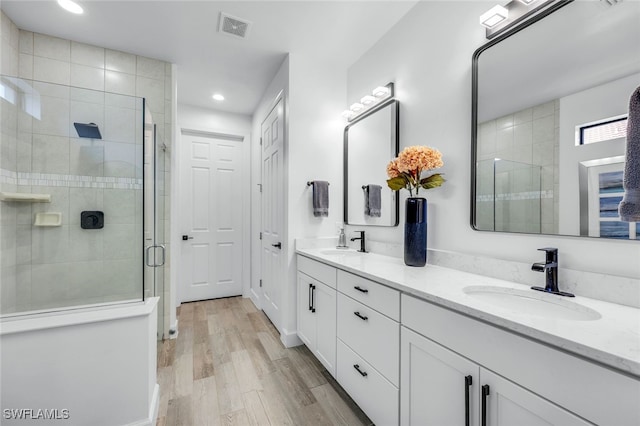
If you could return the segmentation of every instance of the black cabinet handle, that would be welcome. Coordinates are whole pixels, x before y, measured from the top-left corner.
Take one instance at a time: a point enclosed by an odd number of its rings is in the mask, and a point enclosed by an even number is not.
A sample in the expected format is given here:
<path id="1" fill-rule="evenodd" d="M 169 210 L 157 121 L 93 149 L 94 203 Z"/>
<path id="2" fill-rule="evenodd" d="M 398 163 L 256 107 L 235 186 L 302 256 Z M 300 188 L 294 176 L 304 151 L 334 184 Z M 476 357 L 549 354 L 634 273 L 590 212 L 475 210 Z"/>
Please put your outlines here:
<path id="1" fill-rule="evenodd" d="M 465 375 L 465 426 L 469 426 L 470 424 L 470 409 L 469 400 L 470 392 L 470 388 L 472 384 L 472 377 L 471 375 L 467 375 L 466 377 Z"/>
<path id="2" fill-rule="evenodd" d="M 367 316 L 363 316 L 363 315 L 356 311 L 355 313 L 354 311 L 354 315 L 355 315 L 361 319 L 365 321 L 369 320 Z"/>
<path id="3" fill-rule="evenodd" d="M 311 285 L 311 312 L 314 313 L 315 313 L 316 309 L 315 308 L 315 291 L 316 287 L 315 285 Z"/>
<path id="4" fill-rule="evenodd" d="M 364 289 L 358 286 L 354 286 L 354 289 L 363 293 L 368 293 L 368 289 Z"/>
<path id="5" fill-rule="evenodd" d="M 313 286 L 310 282 L 309 286 L 308 295 L 308 308 L 311 312 L 312 308 L 312 286 Z"/>
<path id="6" fill-rule="evenodd" d="M 362 377 L 366 377 L 368 374 L 365 372 L 361 370 L 360 371 L 360 366 L 357 364 L 356 363 L 353 367 L 359 372 Z"/>
<path id="7" fill-rule="evenodd" d="M 481 422 L 481 426 L 486 426 L 487 422 L 487 397 L 488 397 L 490 393 L 490 389 L 489 385 L 483 385 L 482 388 L 482 403 Z"/>

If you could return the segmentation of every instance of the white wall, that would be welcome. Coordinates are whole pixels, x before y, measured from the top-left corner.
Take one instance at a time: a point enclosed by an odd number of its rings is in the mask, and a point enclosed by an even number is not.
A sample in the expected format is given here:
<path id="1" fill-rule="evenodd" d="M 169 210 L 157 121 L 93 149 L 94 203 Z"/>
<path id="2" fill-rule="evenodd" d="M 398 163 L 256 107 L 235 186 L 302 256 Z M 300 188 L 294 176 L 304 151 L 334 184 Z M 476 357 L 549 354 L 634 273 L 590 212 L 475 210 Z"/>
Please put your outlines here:
<path id="1" fill-rule="evenodd" d="M 150 298 L 147 302 L 82 312 L 70 312 L 23 319 L 3 323 L 0 345 L 2 364 L 0 395 L 3 425 L 25 425 L 40 424 L 112 426 L 117 425 L 150 425 L 156 420 L 159 391 L 156 382 L 156 366 L 157 298 Z M 69 419 L 44 422 L 40 420 L 10 420 L 5 417 L 5 409 L 49 409 L 68 410 Z"/>
<path id="2" fill-rule="evenodd" d="M 638 278 L 640 274 L 640 246 L 634 242 L 565 237 L 482 232 L 472 230 L 469 224 L 470 211 L 471 93 L 471 58 L 474 51 L 485 42 L 483 28 L 478 25 L 478 16 L 491 7 L 493 2 L 420 2 L 371 49 L 350 67 L 348 75 L 348 103 L 358 99 L 372 88 L 395 80 L 397 97 L 401 103 L 400 122 L 401 147 L 422 144 L 436 147 L 442 152 L 445 165 L 441 170 L 448 181 L 440 188 L 428 192 L 428 244 L 430 248 L 482 255 L 507 260 L 526 262 L 539 261 L 540 255 L 535 249 L 547 246 L 559 247 L 562 267 Z M 366 228 L 371 239 L 384 242 L 402 243 L 403 235 L 403 220 L 397 228 Z M 321 229 L 321 235 L 333 235 L 330 229 Z M 404 215 L 404 201 L 401 199 L 401 219 Z"/>
<path id="3" fill-rule="evenodd" d="M 256 184 L 260 182 L 260 149 L 258 143 L 261 123 L 268 113 L 280 91 L 284 91 L 285 107 L 285 185 L 287 193 L 284 219 L 285 227 L 283 238 L 284 273 L 282 285 L 280 329 L 283 341 L 287 345 L 299 343 L 296 334 L 296 284 L 295 239 L 337 234 L 335 222 L 342 222 L 343 213 L 342 192 L 342 136 L 345 124 L 340 115 L 345 108 L 346 78 L 346 68 L 332 63 L 319 63 L 312 54 L 290 54 L 283 64 L 264 95 L 254 115 L 253 122 L 253 133 L 256 137 L 252 149 L 252 198 L 255 202 L 252 206 L 252 245 L 253 265 L 252 288 L 257 288 L 260 277 L 259 242 L 257 238 L 260 226 L 259 192 Z M 314 217 L 312 213 L 311 190 L 305 183 L 314 180 L 326 180 L 330 182 L 329 217 Z"/>
<path id="4" fill-rule="evenodd" d="M 179 103 L 178 106 L 178 118 L 179 126 L 183 128 L 213 132 L 240 135 L 250 134 L 252 122 L 251 116 L 218 111 L 213 109 L 207 109 L 195 106 Z"/>
<path id="5" fill-rule="evenodd" d="M 585 145 L 576 145 L 576 126 L 621 115 L 627 113 L 630 96 L 640 83 L 640 74 L 636 74 L 561 98 L 560 103 L 560 141 L 559 152 L 561 164 L 570 166 L 560 168 L 560 209 L 560 232 L 567 234 L 580 234 L 580 222 L 574 218 L 580 217 L 580 193 L 578 173 L 580 163 L 587 160 L 600 159 L 625 155 L 625 142 L 621 140 Z"/>

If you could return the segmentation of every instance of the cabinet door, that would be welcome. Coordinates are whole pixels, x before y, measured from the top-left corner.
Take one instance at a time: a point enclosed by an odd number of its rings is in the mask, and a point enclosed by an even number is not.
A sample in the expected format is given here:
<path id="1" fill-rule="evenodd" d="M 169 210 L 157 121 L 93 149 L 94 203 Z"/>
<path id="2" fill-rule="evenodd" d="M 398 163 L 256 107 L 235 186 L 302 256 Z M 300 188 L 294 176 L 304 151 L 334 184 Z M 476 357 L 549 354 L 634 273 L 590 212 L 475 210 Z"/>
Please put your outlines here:
<path id="1" fill-rule="evenodd" d="M 426 426 L 432 425 L 443 426 L 457 426 L 466 425 L 477 426 L 480 412 L 478 404 L 480 400 L 479 366 L 430 340 L 404 327 L 401 327 L 401 425 Z"/>
<path id="2" fill-rule="evenodd" d="M 315 354 L 329 372 L 335 377 L 336 371 L 336 290 L 320 283 L 316 283 L 313 296 L 316 320 L 316 346 Z"/>
<path id="3" fill-rule="evenodd" d="M 499 426 L 510 426 L 514 425 L 523 426 L 586 426 L 591 424 L 521 387 L 487 370 L 481 368 L 480 374 L 481 386 L 488 386 L 488 395 L 480 397 L 485 400 L 486 410 L 482 411 L 481 416 L 486 416 L 486 425 Z"/>
<path id="4" fill-rule="evenodd" d="M 316 338 L 316 318 L 314 314 L 311 310 L 311 286 L 314 285 L 311 278 L 302 273 L 298 272 L 298 276 L 297 297 L 298 301 L 297 306 L 297 333 L 300 338 L 312 352 L 314 351 Z"/>

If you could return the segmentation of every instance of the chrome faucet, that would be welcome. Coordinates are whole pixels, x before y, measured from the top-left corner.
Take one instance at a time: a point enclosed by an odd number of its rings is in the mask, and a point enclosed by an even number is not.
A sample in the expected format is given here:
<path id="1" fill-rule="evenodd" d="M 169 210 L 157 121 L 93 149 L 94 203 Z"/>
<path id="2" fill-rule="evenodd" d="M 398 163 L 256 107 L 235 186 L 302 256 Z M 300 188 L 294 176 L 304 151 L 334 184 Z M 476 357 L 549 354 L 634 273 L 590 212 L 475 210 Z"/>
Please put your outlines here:
<path id="1" fill-rule="evenodd" d="M 560 291 L 558 287 L 558 248 L 540 248 L 539 251 L 545 251 L 546 254 L 544 263 L 540 262 L 532 264 L 532 271 L 545 272 L 545 288 L 535 286 L 531 287 L 533 290 L 542 291 L 558 295 L 570 297 L 574 297 L 574 294 Z"/>
<path id="2" fill-rule="evenodd" d="M 355 237 L 350 239 L 352 242 L 358 240 L 360 240 L 360 250 L 358 250 L 359 252 L 366 253 L 365 236 L 365 231 L 355 231 L 360 233 L 360 237 Z"/>

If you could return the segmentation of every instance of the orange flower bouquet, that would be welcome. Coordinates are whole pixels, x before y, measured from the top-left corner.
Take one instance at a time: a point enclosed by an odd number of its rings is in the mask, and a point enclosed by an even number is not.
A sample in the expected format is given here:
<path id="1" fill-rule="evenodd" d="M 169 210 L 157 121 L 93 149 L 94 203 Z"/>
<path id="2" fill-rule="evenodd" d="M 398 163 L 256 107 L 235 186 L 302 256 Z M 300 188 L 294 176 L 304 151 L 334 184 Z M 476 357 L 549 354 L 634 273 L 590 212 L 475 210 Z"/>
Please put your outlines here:
<path id="1" fill-rule="evenodd" d="M 406 188 L 409 192 L 412 198 L 414 190 L 417 197 L 420 188 L 427 189 L 432 189 L 440 186 L 446 181 L 439 172 L 424 178 L 421 177 L 422 172 L 429 171 L 443 166 L 442 155 L 437 149 L 425 146 L 409 146 L 399 153 L 398 157 L 390 162 L 387 166 L 387 173 L 389 177 L 387 184 L 392 190 L 397 191 Z"/>

